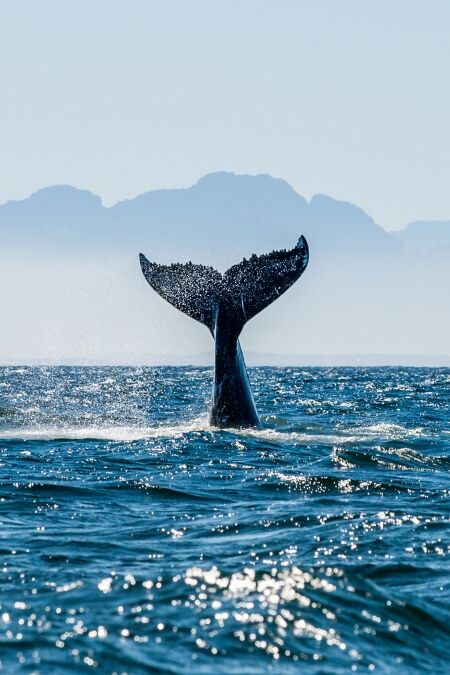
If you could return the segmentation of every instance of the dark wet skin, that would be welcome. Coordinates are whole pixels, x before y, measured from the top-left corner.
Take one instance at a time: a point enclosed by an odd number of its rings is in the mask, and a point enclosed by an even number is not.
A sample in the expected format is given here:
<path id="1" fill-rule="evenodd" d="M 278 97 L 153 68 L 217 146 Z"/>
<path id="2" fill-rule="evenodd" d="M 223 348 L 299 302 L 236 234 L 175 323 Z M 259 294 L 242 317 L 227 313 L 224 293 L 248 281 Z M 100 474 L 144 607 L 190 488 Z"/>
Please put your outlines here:
<path id="1" fill-rule="evenodd" d="M 212 406 L 210 417 L 211 425 L 219 427 L 241 427 L 256 426 L 260 423 L 253 397 L 244 359 L 238 338 L 237 326 L 230 324 L 228 311 L 219 305 L 214 333 L 215 343 L 215 363 Z"/>
<path id="2" fill-rule="evenodd" d="M 243 354 L 238 339 L 245 323 L 285 292 L 299 278 L 306 268 L 309 258 L 309 252 L 306 240 L 302 235 L 294 249 L 277 251 L 259 256 L 254 255 L 231 267 L 222 275 L 212 268 L 190 263 L 184 264 L 160 265 L 149 261 L 140 253 L 141 268 L 147 281 L 157 293 L 175 307 L 208 327 L 215 341 L 215 364 L 212 407 L 210 417 L 211 425 L 219 427 L 250 427 L 259 425 L 259 419 L 254 402 Z"/>

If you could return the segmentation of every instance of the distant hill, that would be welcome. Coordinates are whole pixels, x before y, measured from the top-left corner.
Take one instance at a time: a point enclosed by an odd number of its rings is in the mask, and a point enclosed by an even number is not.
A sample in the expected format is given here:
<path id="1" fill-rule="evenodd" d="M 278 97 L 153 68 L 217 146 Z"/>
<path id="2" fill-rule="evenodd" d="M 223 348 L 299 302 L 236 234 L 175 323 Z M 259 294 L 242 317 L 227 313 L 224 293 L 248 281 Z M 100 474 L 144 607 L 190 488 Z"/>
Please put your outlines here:
<path id="1" fill-rule="evenodd" d="M 222 172 L 205 176 L 190 188 L 152 191 L 106 208 L 97 195 L 68 186 L 45 187 L 26 199 L 0 205 L 0 245 L 2 252 L 0 310 L 6 329 L 0 335 L 0 360 L 113 361 L 116 354 L 132 354 L 134 360 L 151 352 L 164 363 L 165 355 L 207 352 L 212 347 L 206 329 L 170 307 L 152 292 L 142 277 L 136 257 L 139 251 L 161 262 L 192 260 L 211 264 L 222 270 L 245 256 L 293 246 L 302 232 L 310 242 L 310 265 L 304 276 L 291 290 L 246 326 L 242 340 L 253 351 L 268 354 L 421 354 L 438 355 L 450 352 L 450 320 L 446 302 L 450 288 L 450 223 L 413 223 L 400 233 L 388 233 L 358 206 L 318 194 L 309 203 L 286 182 L 266 175 L 243 176 Z"/>
<path id="2" fill-rule="evenodd" d="M 450 249 L 450 220 L 448 221 L 416 221 L 411 223 L 403 230 L 396 233 L 397 238 L 402 242 L 407 250 L 420 252 L 429 251 L 436 249 Z"/>

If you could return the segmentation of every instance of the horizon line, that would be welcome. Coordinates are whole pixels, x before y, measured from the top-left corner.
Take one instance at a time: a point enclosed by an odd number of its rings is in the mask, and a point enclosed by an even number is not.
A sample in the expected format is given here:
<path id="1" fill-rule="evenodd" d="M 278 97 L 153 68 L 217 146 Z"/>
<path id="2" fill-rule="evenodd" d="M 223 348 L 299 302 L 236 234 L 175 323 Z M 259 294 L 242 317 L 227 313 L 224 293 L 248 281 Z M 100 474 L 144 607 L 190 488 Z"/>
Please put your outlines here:
<path id="1" fill-rule="evenodd" d="M 247 356 L 248 367 L 280 367 L 284 368 L 295 367 L 419 367 L 430 368 L 441 367 L 445 368 L 450 367 L 450 354 L 433 355 L 427 354 L 388 354 L 366 353 L 344 354 L 277 354 L 249 352 Z M 187 367 L 191 366 L 211 368 L 214 364 L 214 352 L 204 352 L 199 354 L 177 356 L 172 354 L 167 356 L 153 355 L 126 358 L 122 355 L 118 357 L 110 356 L 104 359 L 71 357 L 64 357 L 56 359 L 47 358 L 26 360 L 18 359 L 10 359 L 0 360 L 0 368 L 15 367 L 168 367 Z"/>

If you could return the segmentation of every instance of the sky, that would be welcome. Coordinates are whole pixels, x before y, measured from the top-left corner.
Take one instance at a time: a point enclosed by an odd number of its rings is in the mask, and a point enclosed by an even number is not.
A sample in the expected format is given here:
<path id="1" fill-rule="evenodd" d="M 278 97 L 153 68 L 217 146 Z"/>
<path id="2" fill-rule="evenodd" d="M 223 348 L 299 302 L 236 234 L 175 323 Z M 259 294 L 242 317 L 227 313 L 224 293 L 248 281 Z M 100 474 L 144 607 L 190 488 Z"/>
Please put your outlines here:
<path id="1" fill-rule="evenodd" d="M 96 192 L 107 206 L 151 189 L 190 186 L 206 173 L 221 170 L 282 177 L 307 199 L 320 192 L 361 205 L 385 229 L 397 229 L 416 219 L 450 219 L 450 88 L 447 83 L 450 63 L 450 2 L 446 0 L 229 0 L 94 0 L 2 0 L 0 7 L 0 203 L 25 197 L 41 187 L 54 184 L 69 184 Z"/>

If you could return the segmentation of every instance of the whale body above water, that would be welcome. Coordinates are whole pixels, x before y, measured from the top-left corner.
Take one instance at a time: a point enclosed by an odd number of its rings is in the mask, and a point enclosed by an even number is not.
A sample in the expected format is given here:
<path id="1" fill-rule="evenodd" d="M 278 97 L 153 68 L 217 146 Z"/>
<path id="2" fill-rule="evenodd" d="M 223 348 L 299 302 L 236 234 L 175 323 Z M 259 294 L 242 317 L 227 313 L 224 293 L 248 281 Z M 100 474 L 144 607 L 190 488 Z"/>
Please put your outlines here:
<path id="1" fill-rule="evenodd" d="M 246 322 L 270 304 L 296 282 L 307 267 L 309 257 L 308 244 L 302 235 L 293 249 L 276 251 L 259 256 L 254 255 L 231 267 L 223 275 L 211 267 L 191 263 L 164 265 L 149 261 L 141 252 L 140 257 L 141 269 L 150 286 L 165 300 L 184 313 L 208 327 L 215 341 L 215 364 L 212 407 L 210 417 L 211 425 L 221 427 L 243 427 L 258 426 L 259 420 L 239 340 L 239 336 Z"/>

